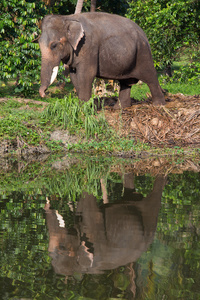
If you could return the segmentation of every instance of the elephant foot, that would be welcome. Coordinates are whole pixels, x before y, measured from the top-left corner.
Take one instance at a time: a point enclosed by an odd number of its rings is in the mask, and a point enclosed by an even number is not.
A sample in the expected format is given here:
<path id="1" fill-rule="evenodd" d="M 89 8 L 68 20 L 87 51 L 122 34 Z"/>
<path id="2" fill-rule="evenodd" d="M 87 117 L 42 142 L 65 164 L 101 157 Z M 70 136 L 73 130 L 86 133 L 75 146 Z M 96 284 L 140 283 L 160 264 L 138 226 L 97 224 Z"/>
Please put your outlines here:
<path id="1" fill-rule="evenodd" d="M 122 103 L 119 99 L 113 107 L 113 109 L 117 110 L 122 109 L 129 107 L 131 107 L 131 101 L 123 102 L 122 100 Z"/>
<path id="2" fill-rule="evenodd" d="M 152 99 L 152 104 L 155 106 L 161 106 L 166 104 L 165 99 L 163 96 L 162 98 L 160 98 Z"/>
<path id="3" fill-rule="evenodd" d="M 40 96 L 43 98 L 46 96 L 45 91 L 46 91 L 46 87 L 40 87 L 39 92 Z"/>

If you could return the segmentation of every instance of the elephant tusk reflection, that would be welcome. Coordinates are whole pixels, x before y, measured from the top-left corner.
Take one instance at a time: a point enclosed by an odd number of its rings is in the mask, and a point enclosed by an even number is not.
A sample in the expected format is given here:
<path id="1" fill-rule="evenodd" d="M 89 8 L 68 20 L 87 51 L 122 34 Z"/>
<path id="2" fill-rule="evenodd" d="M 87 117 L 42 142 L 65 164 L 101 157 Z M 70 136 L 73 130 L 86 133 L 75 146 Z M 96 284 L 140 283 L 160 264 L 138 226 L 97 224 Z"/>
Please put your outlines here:
<path id="1" fill-rule="evenodd" d="M 57 210 L 56 209 L 56 213 L 57 219 L 59 223 L 59 227 L 65 228 L 65 222 L 62 216 L 62 215 L 59 214 Z"/>

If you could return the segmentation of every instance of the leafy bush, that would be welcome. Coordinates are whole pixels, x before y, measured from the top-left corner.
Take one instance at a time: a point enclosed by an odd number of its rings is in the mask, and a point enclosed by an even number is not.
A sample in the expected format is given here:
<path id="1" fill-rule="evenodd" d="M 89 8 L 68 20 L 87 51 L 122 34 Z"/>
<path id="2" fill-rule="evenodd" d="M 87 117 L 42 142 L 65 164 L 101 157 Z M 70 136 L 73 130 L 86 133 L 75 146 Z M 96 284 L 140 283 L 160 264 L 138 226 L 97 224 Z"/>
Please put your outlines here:
<path id="1" fill-rule="evenodd" d="M 188 46 L 197 45 L 199 41 L 200 31 L 199 23 L 200 19 L 200 2 L 193 0 L 143 0 L 145 1 L 133 0 L 135 1 L 130 1 L 127 16 L 128 17 L 136 22 L 146 33 L 151 45 L 152 51 L 156 66 L 163 67 L 170 67 L 173 61 L 177 58 L 180 49 L 184 46 Z"/>
<path id="2" fill-rule="evenodd" d="M 6 82 L 8 79 L 14 79 L 17 81 L 16 92 L 22 92 L 24 93 L 32 87 L 34 82 L 38 82 L 40 77 L 40 54 L 38 41 L 39 33 L 39 23 L 38 16 L 43 16 L 45 12 L 45 8 L 43 2 L 40 1 L 36 2 L 30 2 L 23 0 L 20 1 L 14 0 L 3 1 L 0 4 L 0 9 L 2 17 L 0 25 L 0 35 L 1 39 L 0 46 L 1 51 L 0 60 L 0 79 Z"/>
<path id="3" fill-rule="evenodd" d="M 191 84 L 196 84 L 196 85 L 200 84 L 200 50 L 192 55 L 192 59 L 191 62 L 190 62 L 178 69 L 173 71 L 173 77 L 166 76 L 162 76 L 160 80 L 164 83 L 170 82 L 168 83 L 175 83 L 173 82 L 180 83 L 184 83 L 188 82 Z"/>
<path id="4" fill-rule="evenodd" d="M 185 66 L 183 66 L 181 70 L 175 70 L 174 73 L 174 77 L 173 75 L 174 80 L 178 81 L 179 82 L 184 82 L 189 81 L 190 83 L 195 82 L 200 84 L 200 52 L 199 50 L 199 55 L 197 55 L 193 57 L 193 61 L 188 64 Z"/>

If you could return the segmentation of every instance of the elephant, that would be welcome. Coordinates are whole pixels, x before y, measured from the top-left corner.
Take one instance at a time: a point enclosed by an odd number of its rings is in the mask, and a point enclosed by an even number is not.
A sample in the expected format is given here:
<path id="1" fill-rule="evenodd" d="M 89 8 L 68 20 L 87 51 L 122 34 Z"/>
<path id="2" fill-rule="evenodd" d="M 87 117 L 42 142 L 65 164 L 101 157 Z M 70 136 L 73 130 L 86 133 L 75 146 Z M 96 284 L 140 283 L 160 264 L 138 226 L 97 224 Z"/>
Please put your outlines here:
<path id="1" fill-rule="evenodd" d="M 131 177 L 131 173 L 125 178 L 126 182 L 122 185 L 123 193 L 123 197 L 120 202 L 112 203 L 107 202 L 100 207 L 97 205 L 97 201 L 94 195 L 84 192 L 78 202 L 75 212 L 75 224 L 67 230 L 65 223 L 62 217 L 57 211 L 50 208 L 50 204 L 45 206 L 46 218 L 47 226 L 49 234 L 49 246 L 48 248 L 49 254 L 52 259 L 52 265 L 56 274 L 67 275 L 72 275 L 76 273 L 100 274 L 107 270 L 115 269 L 136 261 L 149 246 L 153 240 L 157 225 L 157 219 L 160 208 L 162 192 L 166 182 L 166 177 L 161 175 L 157 176 L 154 183 L 153 190 L 145 198 L 140 194 L 136 193 L 130 181 Z"/>
<path id="2" fill-rule="evenodd" d="M 131 86 L 140 80 L 144 82 L 148 85 L 152 95 L 152 105 L 165 105 L 165 100 L 164 95 L 158 81 L 157 74 L 153 62 L 150 46 L 147 37 L 141 28 L 130 19 L 117 15 L 100 12 L 88 12 L 66 16 L 64 15 L 49 15 L 44 18 L 42 24 L 42 32 L 39 41 L 42 59 L 41 62 L 41 85 L 39 91 L 41 97 L 45 97 L 45 91 L 56 78 L 59 66 L 61 61 L 69 67 L 71 80 L 76 90 L 78 97 L 81 101 L 87 101 L 91 98 L 92 88 L 92 84 L 95 77 L 105 79 L 110 79 L 119 81 L 120 89 L 119 94 L 119 98 L 114 107 L 116 109 L 131 107 L 131 98 L 130 96 Z"/>

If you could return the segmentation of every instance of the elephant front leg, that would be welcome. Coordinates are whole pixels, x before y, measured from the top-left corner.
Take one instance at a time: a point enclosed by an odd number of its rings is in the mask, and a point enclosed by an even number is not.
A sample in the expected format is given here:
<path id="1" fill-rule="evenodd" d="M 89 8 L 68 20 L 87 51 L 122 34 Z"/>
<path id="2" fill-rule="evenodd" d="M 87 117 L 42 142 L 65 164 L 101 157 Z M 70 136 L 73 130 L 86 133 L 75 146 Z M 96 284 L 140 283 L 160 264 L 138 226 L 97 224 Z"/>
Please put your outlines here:
<path id="1" fill-rule="evenodd" d="M 75 88 L 79 99 L 83 101 L 87 101 L 91 98 L 92 90 L 92 85 L 95 75 L 87 74 L 87 73 L 86 69 L 84 72 L 71 72 L 70 75 L 72 82 Z"/>
<path id="2" fill-rule="evenodd" d="M 131 106 L 131 99 L 130 94 L 131 90 L 131 86 L 122 81 L 120 81 L 120 87 L 119 98 L 117 102 L 114 106 L 114 109 L 119 109 L 129 107 Z"/>

